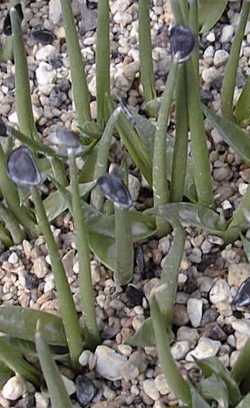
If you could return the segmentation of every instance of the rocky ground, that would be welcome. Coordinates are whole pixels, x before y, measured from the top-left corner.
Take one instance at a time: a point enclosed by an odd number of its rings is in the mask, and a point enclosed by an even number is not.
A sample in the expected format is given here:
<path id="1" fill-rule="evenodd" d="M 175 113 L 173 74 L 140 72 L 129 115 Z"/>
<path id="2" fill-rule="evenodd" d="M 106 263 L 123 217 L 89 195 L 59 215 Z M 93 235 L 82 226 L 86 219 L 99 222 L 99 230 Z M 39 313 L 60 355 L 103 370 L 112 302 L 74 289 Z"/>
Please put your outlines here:
<path id="1" fill-rule="evenodd" d="M 84 406 L 95 408 L 147 407 L 162 408 L 170 406 L 180 406 L 170 391 L 159 366 L 155 348 L 136 349 L 124 344 L 127 337 L 135 332 L 149 314 L 148 299 L 151 288 L 158 283 L 163 258 L 168 253 L 172 240 L 171 236 L 159 240 L 152 240 L 137 248 L 134 284 L 125 290 L 116 287 L 111 274 L 93 258 L 91 265 L 96 294 L 98 321 L 103 334 L 103 345 L 98 347 L 95 353 L 84 351 L 80 359 L 84 372 L 74 380 L 70 371 L 64 371 L 64 378 L 75 407 Z M 241 282 L 250 276 L 250 270 L 240 241 L 225 247 L 221 238 L 208 235 L 188 227 L 185 254 L 181 266 L 178 291 L 175 308 L 174 327 L 176 338 L 172 346 L 172 353 L 185 375 L 192 379 L 198 374 L 192 357 L 201 358 L 217 355 L 227 368 L 232 365 L 250 333 L 249 313 L 236 311 L 232 306 L 232 299 Z M 68 60 L 59 4 L 59 0 L 33 2 L 26 0 L 24 30 L 27 48 L 32 98 L 38 129 L 45 138 L 56 126 L 74 127 Z M 25 242 L 0 254 L 0 302 L 56 312 L 57 306 L 54 281 L 44 239 L 41 237 L 34 242 Z M 142 101 L 139 82 L 138 19 L 138 4 L 131 0 L 111 0 L 111 49 L 112 57 L 111 72 L 113 93 L 127 98 L 128 104 L 137 107 Z M 224 69 L 239 16 L 240 1 L 230 1 L 228 9 L 218 24 L 207 34 L 201 38 L 200 68 L 202 81 L 202 96 L 206 103 L 210 103 L 215 111 L 220 111 L 220 92 Z M 229 218 L 246 191 L 250 178 L 250 171 L 223 141 L 217 131 L 208 125 L 210 154 L 217 203 Z M 164 11 L 163 0 L 154 0 L 151 14 L 156 86 L 159 93 L 163 90 L 170 60 L 167 36 L 167 24 L 172 20 L 167 7 Z M 91 105 L 92 115 L 96 112 L 95 93 L 95 42 L 96 0 L 88 1 L 88 9 L 84 10 L 85 20 L 81 20 L 81 12 L 77 0 L 73 0 L 74 12 L 79 24 L 83 54 L 86 61 L 86 69 L 92 100 Z M 32 385 L 15 376 L 6 383 L 0 394 L 0 407 L 43 408 L 49 407 L 47 390 L 36 391 Z M 79 292 L 77 280 L 78 263 L 73 241 L 73 231 L 70 216 L 58 217 L 54 227 L 54 233 L 60 243 L 62 258 L 77 305 Z M 12 64 L 0 64 L 0 115 L 16 124 L 14 70 Z M 241 89 L 249 72 L 250 38 L 250 22 L 247 28 L 241 55 L 237 86 Z M 46 45 L 38 44 L 29 36 L 30 28 L 41 27 L 54 31 L 56 38 L 53 43 Z M 133 178 L 134 198 L 138 201 L 142 192 L 138 179 Z M 8 3 L 4 2 L 0 6 L 1 17 L 6 15 Z"/>

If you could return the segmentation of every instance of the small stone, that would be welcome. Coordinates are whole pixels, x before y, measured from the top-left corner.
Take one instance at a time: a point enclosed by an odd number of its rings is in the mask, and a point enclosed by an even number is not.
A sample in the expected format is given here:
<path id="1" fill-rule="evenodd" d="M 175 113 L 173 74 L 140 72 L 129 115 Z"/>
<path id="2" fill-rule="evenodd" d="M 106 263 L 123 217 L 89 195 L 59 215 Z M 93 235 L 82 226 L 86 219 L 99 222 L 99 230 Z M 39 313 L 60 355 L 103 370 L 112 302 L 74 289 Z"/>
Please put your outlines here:
<path id="1" fill-rule="evenodd" d="M 193 327 L 199 327 L 202 317 L 202 313 L 203 303 L 201 299 L 190 298 L 187 303 L 187 312 L 190 320 Z"/>
<path id="2" fill-rule="evenodd" d="M 174 359 L 178 361 L 179 360 L 184 359 L 186 355 L 190 349 L 190 345 L 188 341 L 186 340 L 182 341 L 177 341 L 171 348 L 171 352 Z"/>
<path id="3" fill-rule="evenodd" d="M 185 326 L 189 321 L 189 317 L 186 308 L 186 306 L 181 304 L 175 304 L 174 309 L 174 313 L 173 322 L 176 326 L 180 327 L 181 326 Z"/>
<path id="4" fill-rule="evenodd" d="M 190 348 L 192 348 L 196 345 L 199 338 L 199 334 L 197 330 L 192 328 L 186 327 L 180 327 L 177 332 L 177 340 L 180 341 L 188 341 Z"/>
<path id="5" fill-rule="evenodd" d="M 228 282 L 230 286 L 234 286 L 238 288 L 246 279 L 250 277 L 250 265 L 246 263 L 241 263 L 237 264 L 233 263 L 229 264 L 228 273 Z"/>
<path id="6" fill-rule="evenodd" d="M 36 404 L 36 408 L 48 408 L 49 406 L 49 397 L 43 393 L 36 392 L 35 395 Z"/>
<path id="7" fill-rule="evenodd" d="M 78 375 L 75 380 L 76 386 L 76 394 L 78 402 L 84 406 L 90 403 L 94 397 L 96 393 L 96 388 L 93 382 L 87 377 L 83 375 Z"/>
<path id="8" fill-rule="evenodd" d="M 47 61 L 56 54 L 56 47 L 53 46 L 49 44 L 42 47 L 37 51 L 36 55 L 36 59 L 39 61 Z"/>
<path id="9" fill-rule="evenodd" d="M 160 393 L 162 395 L 166 395 L 170 393 L 170 390 L 168 385 L 164 374 L 160 374 L 155 378 L 154 382 L 157 389 Z"/>
<path id="10" fill-rule="evenodd" d="M 35 274 L 28 272 L 26 272 L 24 276 L 25 281 L 25 285 L 26 289 L 31 290 L 37 288 L 39 285 L 39 279 Z"/>
<path id="11" fill-rule="evenodd" d="M 142 305 L 143 295 L 143 293 L 141 289 L 137 289 L 134 285 L 130 284 L 129 284 L 126 289 L 126 292 L 125 292 L 127 299 L 127 303 L 128 307 L 134 307 L 138 305 Z"/>
<path id="12" fill-rule="evenodd" d="M 215 42 L 215 40 L 216 38 L 214 33 L 212 32 L 210 32 L 206 37 L 207 41 L 212 42 L 210 43 Z"/>
<path id="13" fill-rule="evenodd" d="M 8 259 L 8 262 L 13 265 L 17 264 L 19 259 L 18 258 L 17 254 L 14 252 L 12 252 Z"/>
<path id="14" fill-rule="evenodd" d="M 56 72 L 52 67 L 51 65 L 43 61 L 41 61 L 37 69 L 36 70 L 36 76 L 38 84 L 38 86 L 41 91 L 42 92 L 45 88 L 46 92 L 49 88 L 46 86 L 48 85 L 52 86 L 56 78 Z"/>
<path id="15" fill-rule="evenodd" d="M 232 40 L 234 33 L 234 27 L 231 25 L 225 25 L 222 30 L 222 32 L 220 40 L 221 44 L 229 42 Z"/>
<path id="16" fill-rule="evenodd" d="M 126 381 L 130 381 L 135 379 L 138 378 L 139 374 L 140 374 L 139 371 L 138 367 L 137 367 L 129 362 L 131 361 L 128 361 L 124 366 L 122 372 L 122 378 Z"/>
<path id="17" fill-rule="evenodd" d="M 129 190 L 133 201 L 136 201 L 138 198 L 140 190 L 140 183 L 137 177 L 136 177 L 131 174 L 129 174 L 128 179 L 128 188 Z"/>
<path id="18" fill-rule="evenodd" d="M 221 345 L 220 341 L 215 341 L 205 337 L 201 337 L 198 344 L 195 349 L 191 351 L 187 354 L 186 359 L 188 361 L 192 361 L 194 360 L 193 356 L 197 359 L 202 359 L 211 357 L 216 356 L 217 352 L 218 352 Z"/>
<path id="19" fill-rule="evenodd" d="M 229 53 L 226 51 L 222 49 L 218 50 L 217 50 L 214 55 L 214 65 L 215 67 L 219 67 L 225 64 L 229 57 Z"/>
<path id="20" fill-rule="evenodd" d="M 232 298 L 231 294 L 230 289 L 227 283 L 224 279 L 218 279 L 213 286 L 210 291 L 209 296 L 211 303 L 215 304 L 223 302 L 227 302 L 227 303 L 231 302 Z"/>
<path id="21" fill-rule="evenodd" d="M 5 399 L 9 400 L 14 401 L 21 397 L 26 391 L 26 384 L 23 378 L 19 375 L 15 375 L 15 376 L 10 378 L 5 384 L 2 389 L 2 395 Z"/>
<path id="22" fill-rule="evenodd" d="M 211 338 L 212 340 L 225 341 L 227 337 L 226 333 L 222 330 L 222 328 L 215 322 L 216 323 L 211 323 L 209 324 L 203 329 L 202 334 L 205 337 Z"/>
<path id="23" fill-rule="evenodd" d="M 56 25 L 57 24 L 60 22 L 62 16 L 61 1 L 59 0 L 50 0 L 49 3 L 49 19 L 52 23 Z"/>
<path id="24" fill-rule="evenodd" d="M 167 254 L 170 248 L 170 240 L 168 236 L 166 237 L 164 237 L 159 240 L 158 249 L 165 255 Z"/>
<path id="25" fill-rule="evenodd" d="M 44 278 L 47 274 L 49 270 L 48 265 L 45 259 L 41 256 L 42 257 L 35 258 L 33 262 L 33 273 L 39 278 Z"/>
<path id="26" fill-rule="evenodd" d="M 69 396 L 75 393 L 76 391 L 76 387 L 73 381 L 71 380 L 67 377 L 63 375 L 61 375 L 64 385 Z"/>
<path id="27" fill-rule="evenodd" d="M 92 352 L 88 350 L 84 350 L 81 354 L 79 358 L 79 361 L 80 365 L 84 367 L 88 365 L 89 360 L 90 356 L 94 353 L 90 353 Z"/>
<path id="28" fill-rule="evenodd" d="M 250 321 L 245 319 L 240 319 L 242 320 L 237 320 L 233 322 L 232 323 L 232 328 L 236 331 L 240 333 L 249 337 L 250 337 Z"/>
<path id="29" fill-rule="evenodd" d="M 209 84 L 214 81 L 220 77 L 220 72 L 214 67 L 210 67 L 205 69 L 202 71 L 202 78 L 204 82 Z"/>
<path id="30" fill-rule="evenodd" d="M 115 381 L 122 378 L 122 372 L 123 368 L 127 361 L 127 359 L 110 348 L 106 346 L 98 346 L 95 351 L 96 361 L 96 370 L 99 375 L 111 381 Z"/>
<path id="31" fill-rule="evenodd" d="M 144 392 L 153 400 L 155 401 L 159 399 L 160 397 L 159 391 L 158 390 L 153 379 L 146 379 L 148 380 L 144 380 L 142 385 L 143 387 Z"/>
<path id="32" fill-rule="evenodd" d="M 28 395 L 24 397 L 20 400 L 18 402 L 15 406 L 15 408 L 34 408 L 35 406 L 35 399 L 33 394 L 28 394 Z M 0 402 L 1 404 L 1 400 Z"/>

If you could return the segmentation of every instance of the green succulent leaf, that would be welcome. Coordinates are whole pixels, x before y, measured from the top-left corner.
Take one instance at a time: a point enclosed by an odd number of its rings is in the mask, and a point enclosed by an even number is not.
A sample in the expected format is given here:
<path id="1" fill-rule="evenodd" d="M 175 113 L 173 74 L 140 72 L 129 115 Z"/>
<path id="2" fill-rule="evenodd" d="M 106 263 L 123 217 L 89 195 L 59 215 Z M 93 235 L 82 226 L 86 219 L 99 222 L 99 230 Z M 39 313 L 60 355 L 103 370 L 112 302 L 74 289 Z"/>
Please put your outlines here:
<path id="1" fill-rule="evenodd" d="M 242 234 L 240 234 L 241 239 L 245 253 L 246 256 L 249 263 L 250 263 L 250 241 Z"/>
<path id="2" fill-rule="evenodd" d="M 39 371 L 30 364 L 24 360 L 22 354 L 17 350 L 9 344 L 5 337 L 6 336 L 0 336 L 0 361 L 11 370 L 27 379 L 37 386 L 39 386 L 41 380 Z"/>
<path id="3" fill-rule="evenodd" d="M 206 378 L 210 377 L 214 374 L 223 380 L 226 385 L 228 392 L 230 404 L 235 405 L 239 402 L 241 398 L 241 394 L 238 386 L 230 374 L 230 373 L 223 365 L 218 358 L 214 357 L 209 358 L 200 360 L 196 360 L 196 362 L 205 377 Z"/>
<path id="4" fill-rule="evenodd" d="M 208 408 L 210 407 L 206 401 L 204 400 L 195 387 L 193 387 L 190 383 L 190 389 L 191 393 L 192 403 L 191 407 L 194 408 Z"/>
<path id="5" fill-rule="evenodd" d="M 209 31 L 216 23 L 220 18 L 224 11 L 228 3 L 228 0 L 199 0 L 199 21 L 201 28 L 201 32 L 204 33 Z"/>
<path id="6" fill-rule="evenodd" d="M 44 335 L 48 343 L 52 345 L 58 345 L 67 347 L 67 343 L 64 331 L 62 320 L 57 316 L 49 313 L 11 305 L 0 306 L 0 331 L 14 337 L 25 340 L 34 341 L 37 321 L 40 320 Z"/>
<path id="7" fill-rule="evenodd" d="M 134 335 L 128 337 L 126 341 L 126 344 L 136 347 L 150 347 L 155 346 L 155 338 L 153 329 L 152 320 L 151 318 L 147 318 L 136 332 Z"/>
<path id="8" fill-rule="evenodd" d="M 208 231 L 213 234 L 217 234 L 221 235 L 226 229 L 226 224 L 222 224 L 219 214 L 210 209 L 199 204 L 183 203 L 170 203 L 168 204 L 159 206 L 159 207 L 153 210 L 147 212 L 151 214 L 154 213 L 168 220 L 174 219 L 178 220 L 181 224 L 190 225 L 207 230 Z"/>
<path id="9" fill-rule="evenodd" d="M 62 190 L 58 191 L 58 190 L 49 194 L 49 195 L 43 202 L 49 221 L 52 221 L 58 216 L 62 213 L 69 208 L 70 196 L 69 187 L 65 189 L 64 194 Z M 85 196 L 92 190 L 96 183 L 97 182 L 93 181 L 92 182 L 81 184 L 80 183 L 79 187 L 81 198 Z"/>
<path id="10" fill-rule="evenodd" d="M 249 408 L 250 404 L 250 393 L 246 395 L 236 407 L 237 408 Z"/>
<path id="11" fill-rule="evenodd" d="M 90 246 L 92 250 L 102 263 L 114 272 L 116 272 L 116 258 L 115 235 L 115 228 L 114 215 L 108 216 L 99 214 L 98 216 L 88 218 L 87 221 L 89 228 L 89 238 Z M 131 224 L 132 234 L 134 242 L 147 238 L 155 233 L 156 229 L 151 217 L 149 217 L 145 214 L 134 211 L 130 211 L 128 214 Z"/>
<path id="12" fill-rule="evenodd" d="M 229 145 L 231 147 L 235 150 L 246 163 L 250 164 L 250 138 L 248 134 L 243 130 L 235 123 L 227 119 L 220 117 L 203 105 L 203 110 L 208 120 L 215 126 L 217 130 L 224 139 Z"/>
<path id="13" fill-rule="evenodd" d="M 52 406 L 54 408 L 60 407 L 61 408 L 72 408 L 72 404 L 68 395 L 59 370 L 51 354 L 48 346 L 45 339 L 38 330 L 35 335 L 35 339 L 36 347 L 42 369 L 49 392 L 51 400 Z"/>
<path id="14" fill-rule="evenodd" d="M 236 119 L 239 124 L 245 125 L 249 124 L 250 118 L 250 77 L 248 77 L 247 81 L 242 91 L 235 108 L 235 115 Z"/>
<path id="15" fill-rule="evenodd" d="M 200 391 L 203 397 L 207 400 L 211 401 L 215 400 L 218 404 L 218 408 L 228 408 L 229 404 L 229 400 L 228 391 L 224 381 L 219 377 L 217 375 L 213 374 L 213 375 L 201 381 L 200 386 Z"/>
<path id="16" fill-rule="evenodd" d="M 1 361 L 0 362 L 0 391 L 3 386 L 8 380 L 9 378 L 13 376 L 13 371 L 6 365 Z"/>

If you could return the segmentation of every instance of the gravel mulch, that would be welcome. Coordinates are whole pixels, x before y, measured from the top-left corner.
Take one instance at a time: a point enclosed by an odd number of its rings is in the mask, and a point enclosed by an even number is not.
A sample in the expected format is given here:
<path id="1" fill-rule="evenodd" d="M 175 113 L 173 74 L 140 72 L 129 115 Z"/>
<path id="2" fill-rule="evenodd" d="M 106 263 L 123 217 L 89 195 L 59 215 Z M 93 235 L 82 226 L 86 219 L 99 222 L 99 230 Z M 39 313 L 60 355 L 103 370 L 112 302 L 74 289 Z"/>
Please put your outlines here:
<path id="1" fill-rule="evenodd" d="M 180 405 L 170 391 L 159 366 L 155 348 L 133 348 L 123 343 L 135 332 L 149 315 L 148 297 L 151 289 L 159 283 L 161 264 L 171 247 L 172 235 L 158 240 L 153 239 L 137 247 L 134 280 L 126 289 L 117 288 L 110 271 L 105 268 L 94 257 L 91 263 L 93 280 L 95 288 L 97 317 L 104 341 L 94 353 L 83 351 L 80 360 L 84 372 L 75 379 L 69 369 L 63 373 L 66 386 L 76 408 L 83 406 L 97 408 L 147 407 L 160 408 Z M 187 227 L 187 239 L 179 276 L 174 318 L 175 341 L 172 346 L 172 352 L 184 375 L 194 381 L 200 376 L 192 359 L 216 356 L 228 367 L 232 366 L 240 350 L 250 335 L 249 313 L 235 310 L 231 302 L 241 282 L 250 276 L 250 270 L 240 240 L 225 247 L 222 239 Z M 75 127 L 75 121 L 72 106 L 70 76 L 65 37 L 58 0 L 33 2 L 26 0 L 24 28 L 27 49 L 32 97 L 37 127 L 44 139 L 56 126 Z M 40 237 L 34 242 L 26 241 L 0 254 L 0 293 L 1 303 L 18 305 L 58 313 L 54 281 L 44 239 Z M 128 104 L 137 108 L 142 102 L 141 89 L 138 79 L 139 73 L 138 28 L 138 3 L 131 0 L 111 0 L 111 68 L 112 92 L 127 99 Z M 230 1 L 228 9 L 219 22 L 210 32 L 201 38 L 200 70 L 202 81 L 202 98 L 216 111 L 220 111 L 220 92 L 225 66 L 239 16 L 240 1 Z M 225 217 L 229 218 L 244 194 L 250 179 L 250 170 L 224 142 L 218 132 L 206 123 L 217 204 L 224 212 Z M 168 41 L 166 35 L 171 16 L 168 8 L 164 8 L 162 0 L 154 0 L 151 14 L 156 86 L 159 93 L 163 90 L 170 62 Z M 88 23 L 81 16 L 81 9 L 77 1 L 73 0 L 74 13 L 78 21 L 89 86 L 92 97 L 91 107 L 92 115 L 96 113 L 95 90 L 95 46 L 96 0 L 87 2 Z M 39 391 L 16 375 L 6 383 L 0 394 L 0 407 L 44 408 L 49 407 L 48 394 L 44 388 Z M 52 229 L 60 245 L 61 254 L 76 303 L 79 310 L 78 265 L 77 256 L 73 241 L 72 221 L 69 215 L 59 216 Z M 0 68 L 0 115 L 16 124 L 14 72 L 14 65 L 1 63 Z M 250 26 L 249 22 L 242 49 L 236 93 L 236 99 L 249 73 L 250 37 Z M 41 27 L 51 30 L 57 38 L 50 44 L 37 44 L 29 34 L 30 30 Z M 129 176 L 134 198 L 138 205 L 144 190 L 135 172 Z M 0 5 L 0 13 L 4 17 L 8 8 L 6 2 Z"/>

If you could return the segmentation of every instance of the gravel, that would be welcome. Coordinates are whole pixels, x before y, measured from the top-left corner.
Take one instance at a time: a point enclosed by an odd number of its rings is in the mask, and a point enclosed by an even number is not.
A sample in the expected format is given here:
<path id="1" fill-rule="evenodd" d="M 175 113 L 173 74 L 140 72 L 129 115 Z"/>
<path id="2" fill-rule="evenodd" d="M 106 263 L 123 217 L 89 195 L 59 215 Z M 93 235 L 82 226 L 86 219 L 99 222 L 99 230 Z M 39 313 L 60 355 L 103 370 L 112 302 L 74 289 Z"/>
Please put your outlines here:
<path id="1" fill-rule="evenodd" d="M 158 408 L 177 404 L 175 397 L 171 392 L 159 366 L 155 348 L 133 348 L 123 343 L 142 323 L 149 315 L 148 300 L 152 288 L 158 285 L 162 263 L 171 248 L 172 236 L 143 243 L 136 251 L 136 269 L 134 279 L 124 292 L 116 286 L 109 271 L 93 258 L 91 262 L 91 271 L 97 297 L 96 311 L 104 342 L 93 353 L 85 349 L 79 359 L 84 370 L 76 378 L 66 375 L 75 408 L 90 403 L 92 408 L 116 408 L 128 405 L 142 407 L 151 406 Z M 249 314 L 243 311 L 241 320 L 234 317 L 233 297 L 242 282 L 250 277 L 250 269 L 239 241 L 222 248 L 224 242 L 219 238 L 188 228 L 185 250 L 178 281 L 177 303 L 174 308 L 174 329 L 175 337 L 171 350 L 174 357 L 188 374 L 195 358 L 219 355 L 226 366 L 232 366 L 250 333 Z M 68 58 L 59 0 L 32 2 L 25 0 L 28 6 L 24 29 L 34 110 L 37 126 L 42 128 L 44 138 L 57 126 L 72 127 L 75 122 L 73 110 Z M 0 266 L 0 295 L 3 302 L 44 310 L 54 313 L 58 312 L 54 283 L 44 238 L 40 238 L 33 242 L 26 241 L 1 255 Z M 114 96 L 124 97 L 137 109 L 141 101 L 141 89 L 138 85 L 139 67 L 137 3 L 130 0 L 112 0 L 111 5 L 111 84 Z M 230 8 L 221 21 L 212 30 L 201 37 L 201 53 L 200 68 L 204 97 L 208 98 L 213 110 L 220 112 L 219 91 L 237 22 L 239 1 L 230 2 Z M 218 207 L 222 207 L 225 214 L 238 206 L 241 196 L 245 194 L 250 179 L 249 170 L 225 144 L 220 134 L 206 122 L 206 128 L 209 135 L 210 157 L 214 180 L 214 188 Z M 157 93 L 163 90 L 170 63 L 165 21 L 171 22 L 171 16 L 167 10 L 164 16 L 162 0 L 153 0 L 151 16 L 152 21 L 153 55 Z M 95 55 L 96 1 L 82 1 L 80 8 L 77 0 L 73 0 L 74 13 L 79 23 L 83 55 L 86 61 L 86 70 L 91 96 L 95 97 Z M 56 220 L 54 232 L 58 239 L 64 265 L 79 312 L 78 264 L 72 233 L 72 224 L 69 216 Z M 49 400 L 46 392 L 27 392 L 27 384 L 17 374 L 7 381 L 0 394 L 0 406 L 9 408 L 14 400 L 17 407 L 28 407 L 49 408 Z M 1 115 L 13 123 L 17 123 L 14 101 L 15 93 L 13 78 L 13 67 L 4 65 L 0 73 Z M 240 63 L 236 93 L 237 98 L 249 72 L 248 61 L 250 46 L 250 24 L 244 40 Z M 133 169 L 129 177 L 129 187 L 134 203 L 139 206 L 141 192 L 148 186 Z M 54 42 L 46 45 L 32 41 L 25 32 L 42 26 L 56 35 Z M 96 103 L 94 99 L 91 103 L 91 110 L 96 112 Z M 6 12 L 6 5 L 1 3 L 0 8 Z"/>

